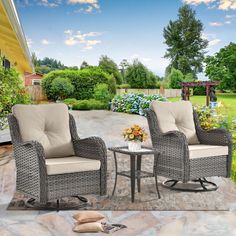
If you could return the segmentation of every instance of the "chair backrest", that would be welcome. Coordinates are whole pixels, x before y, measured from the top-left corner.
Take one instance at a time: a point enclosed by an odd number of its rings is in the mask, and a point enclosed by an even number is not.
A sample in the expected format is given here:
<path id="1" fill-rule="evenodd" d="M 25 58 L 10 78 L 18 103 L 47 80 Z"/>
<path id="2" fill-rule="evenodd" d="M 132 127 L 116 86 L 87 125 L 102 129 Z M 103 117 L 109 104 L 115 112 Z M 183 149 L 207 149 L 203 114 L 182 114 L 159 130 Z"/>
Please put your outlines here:
<path id="1" fill-rule="evenodd" d="M 170 131 L 179 131 L 185 134 L 186 138 L 187 138 L 188 144 L 199 144 L 199 143 L 196 132 L 193 116 L 193 108 L 191 102 L 187 101 L 173 102 L 165 102 L 153 101 L 151 104 L 150 108 L 155 112 L 157 119 L 158 125 L 160 129 L 163 133 Z"/>
<path id="2" fill-rule="evenodd" d="M 42 144 L 44 149 L 46 158 L 71 156 L 74 155 L 74 151 L 71 136 L 69 122 L 69 114 L 67 106 L 64 104 L 43 104 L 41 105 L 16 105 L 12 107 L 12 112 L 18 123 L 21 137 L 23 141 L 37 141 Z"/>

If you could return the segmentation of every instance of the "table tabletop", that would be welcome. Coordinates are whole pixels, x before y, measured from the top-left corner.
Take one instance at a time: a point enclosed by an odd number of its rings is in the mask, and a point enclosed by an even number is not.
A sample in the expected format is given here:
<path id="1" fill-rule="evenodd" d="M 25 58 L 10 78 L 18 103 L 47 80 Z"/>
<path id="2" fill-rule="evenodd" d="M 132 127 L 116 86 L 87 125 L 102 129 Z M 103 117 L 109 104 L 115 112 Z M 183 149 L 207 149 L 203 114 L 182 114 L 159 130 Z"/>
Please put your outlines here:
<path id="1" fill-rule="evenodd" d="M 131 155 L 144 155 L 159 154 L 159 151 L 157 149 L 149 147 L 143 146 L 142 147 L 140 150 L 136 151 L 130 151 L 128 148 L 128 146 L 122 146 L 118 147 L 111 147 L 107 149 L 114 152 L 121 153 Z"/>

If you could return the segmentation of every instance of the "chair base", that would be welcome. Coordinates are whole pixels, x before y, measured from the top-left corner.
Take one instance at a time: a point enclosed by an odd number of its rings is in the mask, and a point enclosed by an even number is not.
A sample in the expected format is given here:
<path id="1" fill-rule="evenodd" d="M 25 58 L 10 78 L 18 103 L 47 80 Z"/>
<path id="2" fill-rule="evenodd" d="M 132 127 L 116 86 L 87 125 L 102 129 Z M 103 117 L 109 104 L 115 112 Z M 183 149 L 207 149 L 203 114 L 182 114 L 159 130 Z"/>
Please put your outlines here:
<path id="1" fill-rule="evenodd" d="M 194 192 L 199 192 L 216 191 L 218 188 L 218 186 L 214 183 L 207 180 L 205 179 L 207 178 L 198 178 L 200 179 L 193 180 L 187 183 L 183 183 L 179 181 L 175 180 L 168 180 L 163 182 L 162 185 L 164 187 L 173 190 L 179 191 Z"/>
<path id="2" fill-rule="evenodd" d="M 66 204 L 61 205 L 63 204 L 60 205 L 60 203 L 59 199 L 57 199 L 56 204 L 51 202 L 47 202 L 46 204 L 42 204 L 36 201 L 36 199 L 32 198 L 27 199 L 25 202 L 25 206 L 28 208 L 34 208 L 35 210 L 39 209 L 52 210 L 56 211 L 54 210 L 58 211 L 57 212 L 61 210 L 76 210 L 82 207 L 86 207 L 88 202 L 88 199 L 84 197 L 80 196 L 72 196 L 73 198 L 77 198 L 82 204 L 77 203 L 69 204 L 69 206 L 64 205 Z"/>

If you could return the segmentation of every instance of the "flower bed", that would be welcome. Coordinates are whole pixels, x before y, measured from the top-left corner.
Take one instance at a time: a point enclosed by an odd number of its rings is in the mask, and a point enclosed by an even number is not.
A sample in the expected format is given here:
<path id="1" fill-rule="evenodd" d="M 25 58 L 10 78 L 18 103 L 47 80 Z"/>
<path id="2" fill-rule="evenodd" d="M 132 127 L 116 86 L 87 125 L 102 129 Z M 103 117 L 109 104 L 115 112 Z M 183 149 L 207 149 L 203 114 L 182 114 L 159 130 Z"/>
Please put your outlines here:
<path id="1" fill-rule="evenodd" d="M 151 101 L 155 100 L 162 101 L 167 101 L 167 99 L 166 98 L 156 94 L 154 95 L 145 95 L 141 93 L 123 93 L 125 94 L 117 95 L 115 96 L 112 101 L 112 110 L 116 112 L 123 112 L 127 113 L 134 114 L 144 115 L 144 110 L 148 108 L 149 108 Z"/>

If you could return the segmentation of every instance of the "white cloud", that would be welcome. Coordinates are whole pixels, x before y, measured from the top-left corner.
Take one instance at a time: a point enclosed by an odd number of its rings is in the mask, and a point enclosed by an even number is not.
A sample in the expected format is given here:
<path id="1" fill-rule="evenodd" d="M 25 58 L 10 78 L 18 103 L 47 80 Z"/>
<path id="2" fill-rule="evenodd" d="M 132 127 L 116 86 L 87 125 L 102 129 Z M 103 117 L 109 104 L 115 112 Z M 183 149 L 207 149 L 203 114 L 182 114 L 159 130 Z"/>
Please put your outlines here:
<path id="1" fill-rule="evenodd" d="M 222 41 L 219 39 L 211 39 L 213 40 L 209 40 L 209 45 L 210 47 L 216 45 Z"/>
<path id="2" fill-rule="evenodd" d="M 46 39 L 42 39 L 41 44 L 45 45 L 49 45 L 54 43 L 52 42 L 51 42 Z"/>
<path id="3" fill-rule="evenodd" d="M 131 62 L 136 59 L 137 59 L 143 63 L 144 63 L 144 64 L 152 61 L 152 59 L 147 57 L 143 57 L 136 53 L 130 56 L 130 60 Z"/>
<path id="4" fill-rule="evenodd" d="M 29 48 L 31 48 L 33 43 L 32 39 L 28 37 L 26 37 L 27 44 Z"/>
<path id="5" fill-rule="evenodd" d="M 215 34 L 205 33 L 203 33 L 202 37 L 203 39 L 207 39 L 208 41 L 208 47 L 211 47 L 216 45 L 220 43 L 222 41 L 218 38 L 217 38 Z"/>
<path id="6" fill-rule="evenodd" d="M 48 7 L 56 7 L 60 5 L 62 1 L 60 0 L 39 0 L 37 4 L 41 6 Z"/>
<path id="7" fill-rule="evenodd" d="M 223 23 L 221 22 L 210 22 L 209 25 L 215 27 L 219 27 L 223 25 Z"/>
<path id="8" fill-rule="evenodd" d="M 219 9 L 224 10 L 236 10 L 236 0 L 220 0 Z"/>
<path id="9" fill-rule="evenodd" d="M 217 4 L 217 8 L 221 10 L 236 10 L 236 0 L 182 0 L 184 3 L 193 5 L 197 5 L 204 4 L 209 5 L 210 9 L 211 8 L 213 3 L 215 4 L 215 3 Z"/>
<path id="10" fill-rule="evenodd" d="M 183 0 L 184 3 L 194 5 L 207 4 L 207 5 L 216 1 L 217 0 Z"/>
<path id="11" fill-rule="evenodd" d="M 83 8 L 83 7 L 74 11 L 76 13 L 83 13 L 88 14 L 93 12 L 94 8 L 91 6 L 86 7 L 88 8 Z"/>
<path id="12" fill-rule="evenodd" d="M 68 3 L 71 4 L 80 4 L 87 5 L 87 7 L 85 8 L 83 7 L 75 11 L 75 13 L 87 13 L 87 14 L 91 13 L 95 10 L 99 11 L 100 10 L 100 6 L 98 2 L 98 0 L 68 0 Z"/>
<path id="13" fill-rule="evenodd" d="M 226 24 L 231 24 L 232 23 L 229 19 L 228 21 L 223 22 Z"/>
<path id="14" fill-rule="evenodd" d="M 90 39 L 92 38 L 100 36 L 103 33 L 99 32 L 94 32 L 82 33 L 79 31 L 75 32 L 75 33 L 71 30 L 67 30 L 63 32 L 67 35 L 66 36 L 65 44 L 69 46 L 79 45 L 79 44 L 83 46 L 83 50 L 90 50 L 94 48 L 97 44 L 101 44 L 101 40 L 95 39 Z"/>
<path id="15" fill-rule="evenodd" d="M 231 19 L 236 17 L 236 15 L 226 15 L 225 18 L 227 19 Z"/>

